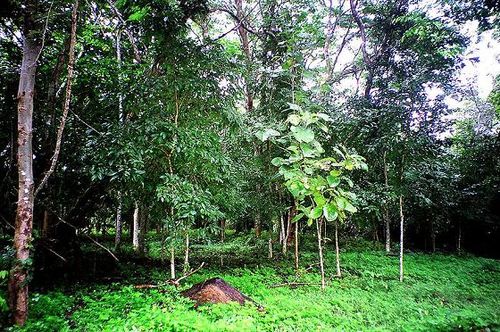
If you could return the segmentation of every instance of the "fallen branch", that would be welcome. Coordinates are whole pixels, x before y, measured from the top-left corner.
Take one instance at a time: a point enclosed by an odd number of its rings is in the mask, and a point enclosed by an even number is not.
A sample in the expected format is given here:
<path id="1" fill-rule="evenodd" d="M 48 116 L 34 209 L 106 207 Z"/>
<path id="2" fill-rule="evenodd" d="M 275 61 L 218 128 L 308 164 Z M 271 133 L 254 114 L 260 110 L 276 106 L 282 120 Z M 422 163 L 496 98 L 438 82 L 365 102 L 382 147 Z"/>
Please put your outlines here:
<path id="1" fill-rule="evenodd" d="M 202 262 L 198 268 L 194 269 L 192 269 L 187 273 L 180 277 L 176 279 L 170 279 L 165 283 L 177 287 L 180 285 L 180 281 L 192 275 L 200 270 L 205 264 L 205 262 Z M 165 285 L 166 284 L 141 284 L 139 285 L 135 285 L 134 288 L 139 289 L 154 289 L 159 288 Z"/>
<path id="2" fill-rule="evenodd" d="M 180 284 L 180 281 L 192 275 L 200 270 L 205 264 L 205 262 L 202 262 L 199 267 L 195 269 L 191 269 L 189 272 L 178 278 L 169 280 L 169 284 L 172 284 L 176 286 L 177 288 Z"/>

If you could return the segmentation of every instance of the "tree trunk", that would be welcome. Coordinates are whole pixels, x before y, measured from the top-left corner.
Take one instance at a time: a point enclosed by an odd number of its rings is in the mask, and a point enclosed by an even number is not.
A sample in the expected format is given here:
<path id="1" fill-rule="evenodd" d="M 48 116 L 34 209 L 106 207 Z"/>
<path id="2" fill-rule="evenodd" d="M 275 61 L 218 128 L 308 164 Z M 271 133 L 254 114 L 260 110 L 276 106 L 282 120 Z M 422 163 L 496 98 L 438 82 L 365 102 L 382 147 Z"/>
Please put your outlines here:
<path id="1" fill-rule="evenodd" d="M 18 199 L 15 224 L 14 243 L 15 257 L 16 259 L 11 271 L 8 287 L 9 293 L 9 303 L 14 323 L 21 326 L 26 322 L 28 311 L 28 276 L 33 219 L 34 191 L 32 143 L 32 126 L 35 79 L 38 55 L 41 51 L 41 46 L 37 38 L 34 18 L 36 3 L 28 0 L 25 4 L 23 40 L 23 55 L 17 96 L 18 102 L 18 149 L 17 153 L 18 173 Z"/>
<path id="2" fill-rule="evenodd" d="M 273 239 L 269 238 L 268 243 L 268 258 L 271 259 L 273 258 L 273 251 L 272 240 Z"/>
<path id="3" fill-rule="evenodd" d="M 316 219 L 317 236 L 318 244 L 319 264 L 320 268 L 321 280 L 321 290 L 325 289 L 325 279 L 324 266 L 323 251 L 322 230 L 322 220 L 320 220 Z"/>
<path id="4" fill-rule="evenodd" d="M 461 221 L 459 221 L 458 224 L 458 230 L 457 247 L 457 251 L 460 255 L 462 252 L 462 232 Z"/>
<path id="5" fill-rule="evenodd" d="M 173 281 L 176 277 L 175 268 L 175 251 L 173 246 L 171 246 L 170 251 L 170 266 L 171 278 Z"/>
<path id="6" fill-rule="evenodd" d="M 341 277 L 340 260 L 339 244 L 338 237 L 338 222 L 339 221 L 335 220 L 335 242 L 336 260 L 336 273 L 337 277 Z"/>
<path id="7" fill-rule="evenodd" d="M 225 220 L 221 220 L 221 234 L 220 232 L 221 238 L 221 242 L 224 243 L 225 239 L 225 234 L 226 222 Z"/>
<path id="8" fill-rule="evenodd" d="M 283 255 L 287 255 L 287 250 L 289 243 L 291 235 L 292 229 L 292 225 L 291 220 L 293 219 L 295 210 L 294 206 L 292 206 L 292 207 L 288 212 L 287 219 L 287 223 L 285 233 L 285 237 L 283 243 L 282 251 Z M 295 224 L 294 227 L 296 226 Z"/>
<path id="9" fill-rule="evenodd" d="M 122 220 L 122 197 L 120 192 L 118 195 L 118 204 L 116 213 L 115 228 L 115 250 L 119 250 L 119 249 L 121 242 L 123 225 Z"/>
<path id="10" fill-rule="evenodd" d="M 189 270 L 189 253 L 190 245 L 189 238 L 189 234 L 188 230 L 186 230 L 185 235 L 185 248 L 184 267 L 184 271 L 186 274 Z"/>
<path id="11" fill-rule="evenodd" d="M 236 13 L 238 28 L 238 34 L 240 38 L 242 50 L 245 56 L 247 67 L 250 67 L 252 58 L 251 55 L 249 40 L 247 31 L 244 27 L 247 23 L 245 22 L 246 18 L 243 12 L 243 0 L 235 0 Z M 252 91 L 250 86 L 251 84 L 250 79 L 247 74 L 245 78 L 245 84 L 246 104 L 246 108 L 248 112 L 252 112 L 253 108 L 253 96 Z"/>
<path id="12" fill-rule="evenodd" d="M 385 248 L 387 253 L 391 253 L 391 241 L 390 237 L 391 235 L 390 224 L 390 220 L 388 211 L 388 207 L 384 204 L 382 208 L 384 222 L 385 228 Z M 384 181 L 385 189 L 387 192 L 388 188 L 388 172 L 386 160 L 386 156 L 387 152 L 385 150 L 384 152 L 383 158 L 384 168 Z"/>
<path id="13" fill-rule="evenodd" d="M 285 238 L 285 234 L 286 230 L 285 229 L 284 216 L 282 213 L 280 216 L 280 227 L 279 238 L 279 242 L 282 246 L 283 245 Z"/>
<path id="14" fill-rule="evenodd" d="M 144 205 L 140 205 L 139 210 L 139 224 L 138 245 L 138 251 L 141 256 L 145 253 L 145 238 L 147 231 L 147 211 Z"/>
<path id="15" fill-rule="evenodd" d="M 403 281 L 404 269 L 403 265 L 404 247 L 404 224 L 403 203 L 403 197 L 401 194 L 399 199 L 400 215 L 400 253 L 399 257 L 400 273 L 399 279 L 401 283 Z"/>
<path id="16" fill-rule="evenodd" d="M 139 252 L 139 246 L 140 226 L 139 205 L 137 201 L 135 201 L 135 205 L 133 217 L 133 233 L 132 238 L 133 246 L 135 253 Z"/>
<path id="17" fill-rule="evenodd" d="M 295 224 L 295 253 L 294 257 L 295 269 L 297 272 L 299 268 L 299 245 L 298 234 L 299 222 L 298 220 Z"/>

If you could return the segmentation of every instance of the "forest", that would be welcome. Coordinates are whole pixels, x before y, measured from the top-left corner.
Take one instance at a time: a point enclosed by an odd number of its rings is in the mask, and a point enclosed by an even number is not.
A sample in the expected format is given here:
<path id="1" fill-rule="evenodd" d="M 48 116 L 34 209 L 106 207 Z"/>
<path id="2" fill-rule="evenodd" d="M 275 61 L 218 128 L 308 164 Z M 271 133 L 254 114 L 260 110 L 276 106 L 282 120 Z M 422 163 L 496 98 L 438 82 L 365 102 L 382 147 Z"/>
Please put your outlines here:
<path id="1" fill-rule="evenodd" d="M 500 331 L 500 1 L 493 0 L 1 0 L 0 5 L 0 331 Z"/>

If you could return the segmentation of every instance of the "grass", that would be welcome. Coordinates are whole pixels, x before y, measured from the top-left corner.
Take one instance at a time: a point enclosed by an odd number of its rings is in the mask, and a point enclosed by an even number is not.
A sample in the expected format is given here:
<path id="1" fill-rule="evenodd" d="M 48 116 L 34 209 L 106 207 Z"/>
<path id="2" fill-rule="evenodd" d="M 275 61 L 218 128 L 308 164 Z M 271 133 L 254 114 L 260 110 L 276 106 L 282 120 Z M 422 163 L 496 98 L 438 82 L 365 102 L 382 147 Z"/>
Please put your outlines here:
<path id="1" fill-rule="evenodd" d="M 341 255 L 343 279 L 331 278 L 335 271 L 333 251 L 329 243 L 326 256 L 327 274 L 330 278 L 329 286 L 322 292 L 317 285 L 294 288 L 269 286 L 297 279 L 291 258 L 274 260 L 265 259 L 266 241 L 256 242 L 240 238 L 226 245 L 193 246 L 193 260 L 199 262 L 203 258 L 208 258 L 209 266 L 185 280 L 179 290 L 171 286 L 143 290 L 132 287 L 139 282 L 161 283 L 169 278 L 168 266 L 146 268 L 130 263 L 122 264 L 121 271 L 126 278 L 121 282 L 107 285 L 75 286 L 63 288 L 44 294 L 32 294 L 30 319 L 23 330 L 28 331 L 280 331 L 472 331 L 487 328 L 500 331 L 500 261 L 468 256 L 463 257 L 439 254 L 408 253 L 405 257 L 406 278 L 402 284 L 398 280 L 398 258 L 390 256 L 364 242 L 347 248 Z M 260 311 L 252 305 L 241 307 L 236 304 L 209 305 L 194 309 L 192 302 L 180 296 L 179 291 L 215 275 L 221 277 L 263 306 L 266 310 Z M 311 239 L 302 255 L 298 281 L 316 284 L 320 281 Z M 224 255 L 229 265 L 220 268 L 220 255 Z M 237 245 L 239 240 L 248 246 Z"/>

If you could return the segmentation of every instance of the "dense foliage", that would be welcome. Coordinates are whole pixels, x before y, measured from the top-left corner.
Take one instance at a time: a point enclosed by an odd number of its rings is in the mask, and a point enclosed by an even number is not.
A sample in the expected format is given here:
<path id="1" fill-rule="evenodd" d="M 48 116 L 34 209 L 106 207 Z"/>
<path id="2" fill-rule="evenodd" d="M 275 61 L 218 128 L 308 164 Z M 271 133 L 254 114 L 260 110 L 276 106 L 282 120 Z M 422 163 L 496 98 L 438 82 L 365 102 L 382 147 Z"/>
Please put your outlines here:
<path id="1" fill-rule="evenodd" d="M 496 79 L 486 97 L 479 86 L 490 78 L 464 79 L 465 72 L 483 59 L 470 51 L 482 38 L 497 46 L 500 33 L 498 1 L 314 0 L 116 0 L 8 0 L 0 10 L 0 227 L 0 283 L 6 294 L 0 298 L 2 313 L 10 306 L 15 324 L 24 324 L 30 284 L 40 291 L 30 297 L 34 310 L 26 329 L 105 329 L 115 325 L 127 330 L 134 327 L 182 329 L 182 324 L 200 329 L 253 329 L 322 328 L 391 330 L 478 328 L 496 324 L 498 272 L 495 261 L 439 255 L 411 254 L 404 263 L 405 250 L 500 257 L 500 77 Z M 195 262 L 210 261 L 208 268 L 188 279 L 190 284 L 218 273 L 270 307 L 268 314 L 228 307 L 201 309 L 202 320 L 172 288 L 145 293 L 119 283 L 107 289 L 91 286 L 72 289 L 77 295 L 41 292 L 52 282 L 75 282 L 119 266 L 130 268 L 129 262 L 147 263 L 150 259 L 170 267 L 170 280 L 189 273 Z M 315 235 L 323 288 L 331 276 L 329 242 L 335 243 L 336 277 L 324 294 L 306 290 L 264 289 L 262 285 L 293 274 L 287 260 L 293 246 L 296 274 L 313 261 L 309 238 Z M 350 243 L 385 243 L 385 253 L 340 250 L 339 237 Z M 279 258 L 257 269 L 254 275 L 243 268 L 247 256 Z M 406 263 L 408 285 L 392 283 L 394 250 L 399 250 L 400 280 Z M 327 309 L 301 307 L 308 296 L 329 304 Z M 416 295 L 405 305 L 396 300 L 406 292 Z M 236 269 L 219 271 L 214 265 L 225 263 Z M 227 243 L 226 235 L 235 232 L 239 240 Z M 367 307 L 371 300 L 384 309 L 374 311 Z M 409 320 L 383 319 L 404 314 Z M 469 302 L 466 292 L 481 293 Z M 158 281 L 167 276 L 153 269 Z M 470 283 L 458 280 L 467 272 Z M 171 310 L 174 320 L 161 316 Z M 426 322 L 414 327 L 419 316 Z M 474 309 L 463 309 L 467 300 Z M 136 317 L 124 320 L 124 312 Z"/>

